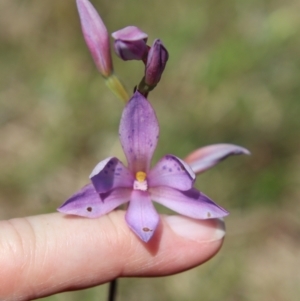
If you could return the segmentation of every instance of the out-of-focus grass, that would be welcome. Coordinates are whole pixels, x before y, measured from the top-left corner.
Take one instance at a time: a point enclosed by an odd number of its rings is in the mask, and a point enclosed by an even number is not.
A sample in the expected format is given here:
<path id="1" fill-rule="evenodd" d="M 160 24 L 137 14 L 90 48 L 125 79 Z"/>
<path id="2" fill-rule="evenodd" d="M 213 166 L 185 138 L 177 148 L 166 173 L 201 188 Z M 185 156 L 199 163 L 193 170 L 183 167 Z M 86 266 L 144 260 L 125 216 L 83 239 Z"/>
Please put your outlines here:
<path id="1" fill-rule="evenodd" d="M 300 107 L 300 35 L 299 2 L 294 0 L 280 1 L 238 1 L 154 0 L 150 3 L 136 0 L 117 1 L 93 0 L 111 32 L 129 24 L 137 25 L 149 34 L 149 42 L 160 36 L 170 53 L 170 59 L 160 84 L 150 97 L 160 121 L 161 135 L 155 159 L 168 152 L 183 157 L 199 146 L 221 142 L 240 144 L 251 150 L 253 156 L 232 158 L 200 176 L 197 182 L 199 188 L 232 213 L 227 219 L 228 235 L 223 249 L 218 256 L 204 266 L 182 274 L 162 279 L 122 279 L 119 300 L 254 300 L 296 300 L 299 293 L 300 241 L 299 237 L 300 159 L 299 153 Z M 87 177 L 96 163 L 109 155 L 122 156 L 117 137 L 119 119 L 123 105 L 106 88 L 91 59 L 82 37 L 74 1 L 1 0 L 0 8 L 0 219 L 51 212 L 69 196 L 87 182 Z M 130 90 L 139 81 L 144 67 L 138 62 L 122 62 L 115 59 L 115 69 Z M 60 294 L 46 300 L 104 300 L 105 286 L 84 291 Z"/>

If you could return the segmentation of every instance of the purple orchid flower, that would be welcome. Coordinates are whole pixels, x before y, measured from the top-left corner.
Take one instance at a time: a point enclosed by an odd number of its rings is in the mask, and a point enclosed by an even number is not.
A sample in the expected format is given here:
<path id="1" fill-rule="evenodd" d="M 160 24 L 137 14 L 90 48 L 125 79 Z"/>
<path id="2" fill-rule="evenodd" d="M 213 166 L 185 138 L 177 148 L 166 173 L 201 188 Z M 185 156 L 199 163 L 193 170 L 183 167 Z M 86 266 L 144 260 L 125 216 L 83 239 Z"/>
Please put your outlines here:
<path id="1" fill-rule="evenodd" d="M 197 219 L 219 218 L 228 215 L 227 211 L 216 204 L 204 194 L 192 187 L 196 176 L 188 164 L 173 155 L 166 155 L 150 170 L 150 165 L 152 156 L 156 147 L 159 135 L 159 127 L 155 113 L 147 99 L 136 91 L 124 109 L 121 119 L 119 131 L 120 140 L 129 166 L 125 167 L 116 157 L 110 157 L 102 161 L 95 167 L 90 176 L 92 184 L 87 185 L 65 202 L 58 210 L 63 213 L 95 218 L 108 213 L 120 205 L 129 202 L 129 206 L 125 216 L 126 221 L 129 226 L 144 242 L 148 242 L 153 235 L 159 223 L 159 216 L 151 200 L 161 204 L 181 214 Z"/>
<path id="2" fill-rule="evenodd" d="M 121 59 L 125 61 L 130 60 L 143 60 L 147 55 L 148 51 L 148 47 L 146 43 L 147 41 L 148 35 L 135 26 L 128 26 L 113 33 L 112 32 L 112 36 L 115 40 L 114 47 L 116 53 Z"/>

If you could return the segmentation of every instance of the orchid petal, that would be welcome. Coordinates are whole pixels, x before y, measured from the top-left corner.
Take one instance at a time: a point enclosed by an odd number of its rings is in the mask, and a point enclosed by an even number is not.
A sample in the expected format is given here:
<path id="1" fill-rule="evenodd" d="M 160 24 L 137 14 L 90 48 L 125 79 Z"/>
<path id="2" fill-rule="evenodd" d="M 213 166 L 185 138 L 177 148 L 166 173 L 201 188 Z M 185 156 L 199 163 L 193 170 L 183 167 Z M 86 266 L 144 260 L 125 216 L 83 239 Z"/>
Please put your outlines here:
<path id="1" fill-rule="evenodd" d="M 123 111 L 120 124 L 119 133 L 122 146 L 128 162 L 128 168 L 134 173 L 141 171 L 147 172 L 149 170 L 151 158 L 156 147 L 159 133 L 159 127 L 155 113 L 151 105 L 145 97 L 138 92 L 135 92 L 133 96 L 129 101 Z"/>
<path id="2" fill-rule="evenodd" d="M 152 202 L 151 201 L 149 193 L 142 191 L 138 190 L 134 190 L 132 193 L 128 208 L 125 217 L 126 221 L 129 226 L 144 242 L 148 242 L 151 238 L 159 222 L 159 216 Z"/>
<path id="3" fill-rule="evenodd" d="M 95 9 L 91 3 L 87 0 L 77 0 L 77 5 L 81 23 L 83 34 L 87 45 L 91 53 L 97 67 L 100 72 L 103 76 L 108 77 L 113 71 L 111 55 L 110 48 L 109 36 L 106 28 L 103 22 Z"/>
<path id="4" fill-rule="evenodd" d="M 124 61 L 131 60 L 142 60 L 145 56 L 147 57 L 148 50 L 147 41 L 148 35 L 135 26 L 128 26 L 126 27 L 114 32 L 112 36 L 115 40 L 114 46 L 116 54 Z"/>
<path id="5" fill-rule="evenodd" d="M 124 28 L 113 33 L 112 36 L 115 40 L 114 46 L 116 54 L 122 59 L 126 61 L 127 60 L 142 60 L 146 56 L 147 58 L 148 47 L 146 43 L 148 35 L 142 31 L 138 27 L 132 26 L 128 26 Z"/>
<path id="6" fill-rule="evenodd" d="M 188 165 L 188 164 L 183 161 L 175 156 L 171 155 L 167 155 L 162 158 L 148 174 L 148 184 L 150 187 L 161 186 L 165 186 L 170 187 L 181 190 L 188 190 L 192 188 L 195 178 L 195 174 Z"/>
<path id="7" fill-rule="evenodd" d="M 137 27 L 135 26 L 128 26 L 126 27 L 121 29 L 117 31 L 112 33 L 112 37 L 116 40 L 129 41 L 134 41 L 143 40 L 146 42 L 148 37 L 149 36 Z"/>
<path id="8" fill-rule="evenodd" d="M 142 40 L 131 42 L 119 40 L 116 40 L 114 44 L 114 48 L 116 53 L 121 59 L 125 61 L 130 60 L 142 60 L 147 53 L 148 48 L 145 42 Z"/>
<path id="9" fill-rule="evenodd" d="M 113 157 L 109 157 L 96 165 L 91 174 L 90 178 L 95 188 L 98 193 L 103 193 L 107 192 L 112 189 L 119 187 L 132 187 L 134 179 L 132 174 L 130 172 L 117 158 Z"/>
<path id="10" fill-rule="evenodd" d="M 101 200 L 99 195 L 94 188 L 92 184 L 88 184 L 81 189 L 72 196 L 60 206 L 57 210 L 62 213 L 75 215 L 87 217 L 95 218 L 101 215 L 101 209 L 99 205 L 101 204 Z"/>
<path id="11" fill-rule="evenodd" d="M 122 188 L 111 191 L 110 193 L 99 196 L 92 184 L 89 184 L 85 186 L 71 197 L 63 204 L 57 210 L 62 213 L 69 214 L 91 218 L 96 218 L 105 214 L 111 211 L 120 205 L 128 201 L 130 196 L 130 190 Z"/>
<path id="12" fill-rule="evenodd" d="M 229 144 L 215 144 L 200 148 L 190 154 L 185 158 L 185 162 L 187 162 L 191 167 L 193 171 L 197 174 L 201 173 L 217 164 L 229 156 L 234 155 L 240 155 L 244 154 L 248 155 L 251 153 L 246 149 L 237 145 Z"/>
<path id="13" fill-rule="evenodd" d="M 156 187 L 150 189 L 151 197 L 153 200 L 169 208 L 174 211 L 189 217 L 198 219 L 219 218 L 228 215 L 228 212 L 224 209 L 216 204 L 204 194 L 193 188 L 187 191 L 180 191 L 172 188 L 166 187 Z"/>

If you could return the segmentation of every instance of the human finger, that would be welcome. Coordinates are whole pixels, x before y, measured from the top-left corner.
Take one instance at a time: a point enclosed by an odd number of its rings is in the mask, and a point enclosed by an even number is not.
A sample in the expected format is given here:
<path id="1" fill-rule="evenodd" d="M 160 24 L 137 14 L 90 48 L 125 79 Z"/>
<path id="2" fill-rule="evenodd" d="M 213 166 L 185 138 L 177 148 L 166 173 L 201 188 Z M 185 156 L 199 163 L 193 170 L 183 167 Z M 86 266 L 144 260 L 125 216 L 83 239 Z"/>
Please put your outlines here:
<path id="1" fill-rule="evenodd" d="M 161 221 L 152 239 L 147 243 L 143 242 L 127 227 L 124 216 L 124 211 L 114 211 L 109 214 L 97 219 L 90 219 L 73 216 L 67 216 L 57 213 L 15 219 L 0 222 L 0 277 L 1 281 L 0 292 L 0 300 L 30 300 L 64 291 L 86 288 L 104 283 L 119 277 L 142 276 L 160 276 L 178 273 L 196 266 L 208 260 L 220 249 L 225 232 L 223 221 L 215 219 L 209 220 L 195 220 L 180 216 L 161 216 Z"/>

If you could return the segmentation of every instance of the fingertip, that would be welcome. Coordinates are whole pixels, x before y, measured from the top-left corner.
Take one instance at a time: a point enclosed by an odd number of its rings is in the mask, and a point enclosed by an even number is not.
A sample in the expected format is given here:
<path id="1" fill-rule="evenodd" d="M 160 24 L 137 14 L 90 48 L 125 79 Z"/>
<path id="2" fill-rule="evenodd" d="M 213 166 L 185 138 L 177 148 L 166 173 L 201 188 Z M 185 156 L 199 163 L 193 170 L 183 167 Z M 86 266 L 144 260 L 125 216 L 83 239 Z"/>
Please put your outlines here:
<path id="1" fill-rule="evenodd" d="M 183 238 L 191 240 L 202 243 L 207 242 L 217 241 L 222 239 L 225 235 L 225 224 L 223 219 L 210 219 L 202 220 L 192 219 L 187 217 L 175 215 L 176 216 L 166 216 L 165 219 L 166 222 L 173 232 Z"/>
<path id="2" fill-rule="evenodd" d="M 31 217 L 24 219 L 17 219 L 11 222 L 1 222 L 0 233 L 0 245 L 7 246 L 8 250 L 3 252 L 0 258 L 0 263 L 6 267 L 5 275 L 0 271 L 0 278 L 5 276 L 5 283 L 0 294 L 1 300 L 8 296 L 14 296 L 17 301 L 17 296 L 24 296 L 28 299 L 32 299 L 45 296 L 63 291 L 86 288 L 104 283 L 118 277 L 139 276 L 162 276 L 178 273 L 196 266 L 206 261 L 217 253 L 221 246 L 225 232 L 224 227 L 224 222 L 220 220 L 205 220 L 199 221 L 179 216 L 161 216 L 159 224 L 151 240 L 147 243 L 140 240 L 129 228 L 125 222 L 125 211 L 114 211 L 109 214 L 97 219 L 91 219 L 66 215 L 58 213 Z M 18 254 L 22 254 L 22 258 L 27 260 L 20 264 L 20 261 L 12 261 L 12 254 L 8 252 L 11 247 L 14 251 L 13 257 L 18 258 Z M 13 224 L 14 235 L 7 235 L 11 228 Z M 15 287 L 16 274 L 19 285 Z M 23 270 L 20 274 L 20 265 Z M 7 293 L 1 296 L 2 291 Z"/>
<path id="3" fill-rule="evenodd" d="M 147 243 L 142 242 L 137 236 L 133 237 L 132 244 L 135 252 L 131 252 L 132 260 L 127 260 L 126 267 L 123 271 L 123 276 L 136 276 L 140 275 L 147 276 L 158 276 L 174 274 L 181 272 L 199 265 L 205 262 L 216 254 L 222 246 L 225 234 L 225 222 L 221 219 L 197 220 L 181 216 L 171 216 L 161 215 L 160 223 L 150 241 Z"/>

